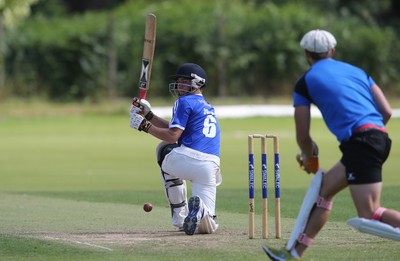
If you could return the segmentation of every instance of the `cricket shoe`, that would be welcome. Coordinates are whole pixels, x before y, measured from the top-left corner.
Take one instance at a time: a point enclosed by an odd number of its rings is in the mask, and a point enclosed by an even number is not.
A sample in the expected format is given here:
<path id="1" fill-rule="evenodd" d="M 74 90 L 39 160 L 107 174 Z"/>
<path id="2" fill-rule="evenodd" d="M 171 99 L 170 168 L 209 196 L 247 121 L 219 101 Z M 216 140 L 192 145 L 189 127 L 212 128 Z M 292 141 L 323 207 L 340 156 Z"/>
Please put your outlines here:
<path id="1" fill-rule="evenodd" d="M 194 196 L 190 198 L 188 203 L 189 213 L 185 219 L 184 221 L 183 228 L 186 234 L 188 235 L 192 235 L 194 234 L 199 223 L 203 215 L 203 214 L 198 212 L 200 212 L 201 205 L 200 207 L 201 202 L 199 197 L 198 196 Z"/>
<path id="2" fill-rule="evenodd" d="M 284 248 L 285 247 L 278 249 L 268 248 L 266 245 L 262 246 L 262 247 L 265 252 L 271 260 L 276 261 L 296 260 L 301 260 L 300 258 L 296 258 L 291 255 L 289 251 Z"/>

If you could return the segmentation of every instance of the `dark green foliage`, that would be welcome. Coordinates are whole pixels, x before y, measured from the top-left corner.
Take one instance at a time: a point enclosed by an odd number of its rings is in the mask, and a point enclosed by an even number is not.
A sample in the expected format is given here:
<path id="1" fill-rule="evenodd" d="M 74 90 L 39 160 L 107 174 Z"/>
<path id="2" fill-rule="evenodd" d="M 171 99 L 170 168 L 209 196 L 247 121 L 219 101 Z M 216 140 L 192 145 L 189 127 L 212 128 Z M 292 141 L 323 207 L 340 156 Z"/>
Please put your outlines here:
<path id="1" fill-rule="evenodd" d="M 395 25 L 397 20 L 388 18 L 391 8 L 390 1 L 368 1 L 360 6 L 357 1 L 247 1 L 233 0 L 213 1 L 209 0 L 199 1 L 183 0 L 172 3 L 168 1 L 156 1 L 152 2 L 137 0 L 119 4 L 113 9 L 94 12 L 86 12 L 80 15 L 67 15 L 58 4 L 43 10 L 44 15 L 53 9 L 60 15 L 44 18 L 36 6 L 35 14 L 16 30 L 7 32 L 5 54 L 6 84 L 13 94 L 23 96 L 42 95 L 54 100 L 95 99 L 112 95 L 127 97 L 136 94 L 140 71 L 146 13 L 152 12 L 157 15 L 157 33 L 156 50 L 151 81 L 151 96 L 168 97 L 168 78 L 181 63 L 189 61 L 202 65 L 210 76 L 207 91 L 210 95 L 223 96 L 259 95 L 264 97 L 290 94 L 293 84 L 301 73 L 307 70 L 308 66 L 299 45 L 299 41 L 304 33 L 315 28 L 324 28 L 334 33 L 338 41 L 337 58 L 350 62 L 365 69 L 388 92 L 399 93 L 399 77 L 400 51 L 398 45 L 399 35 Z M 117 72 L 109 71 L 110 45 L 116 54 Z M 111 72 L 116 75 L 114 83 L 109 81 Z"/>

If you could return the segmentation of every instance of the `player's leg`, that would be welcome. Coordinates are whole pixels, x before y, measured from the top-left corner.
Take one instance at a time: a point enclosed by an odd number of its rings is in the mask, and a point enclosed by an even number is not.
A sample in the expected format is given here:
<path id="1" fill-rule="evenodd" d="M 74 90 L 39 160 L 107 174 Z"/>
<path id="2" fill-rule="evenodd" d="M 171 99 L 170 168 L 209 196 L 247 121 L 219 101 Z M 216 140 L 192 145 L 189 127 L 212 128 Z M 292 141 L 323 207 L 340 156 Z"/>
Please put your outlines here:
<path id="1" fill-rule="evenodd" d="M 217 183 L 216 179 L 219 172 L 219 167 L 215 163 L 206 161 L 196 161 L 196 169 L 195 174 L 191 180 L 192 191 L 192 195 L 196 195 L 201 198 L 207 210 L 210 215 L 215 215 L 216 203 Z"/>
<path id="2" fill-rule="evenodd" d="M 164 186 L 164 191 L 167 199 L 170 205 L 172 218 L 172 224 L 178 228 L 183 229 L 183 224 L 188 212 L 188 208 L 186 203 L 187 199 L 187 191 L 186 182 L 180 178 L 175 176 L 173 173 L 169 173 L 163 170 L 162 166 L 169 167 L 163 164 L 166 155 L 168 155 L 172 150 L 178 146 L 177 144 L 170 144 L 166 142 L 161 142 L 157 147 L 156 151 L 157 155 L 157 160 L 159 164 L 161 168 L 161 175 Z"/>
<path id="3" fill-rule="evenodd" d="M 190 181 L 192 189 L 192 196 L 188 201 L 189 212 L 185 219 L 184 228 L 186 234 L 191 235 L 195 233 L 213 233 L 218 227 L 215 220 L 216 187 L 221 181 L 219 166 L 214 162 L 205 158 L 198 159 L 205 156 L 196 154 L 198 153 L 187 148 L 178 147 L 180 148 L 175 149 L 165 157 L 162 166 L 163 170 L 168 173 L 174 173 L 175 176 L 181 179 Z M 201 221 L 206 215 L 209 223 L 205 223 L 205 230 L 201 225 Z M 192 157 L 195 153 L 197 156 Z"/>
<path id="4" fill-rule="evenodd" d="M 347 176 L 352 198 L 357 210 L 358 217 L 349 220 L 348 223 L 360 231 L 394 239 L 400 240 L 400 212 L 384 208 L 380 204 L 380 198 L 382 187 L 382 167 L 389 154 L 391 146 L 391 141 L 387 134 L 383 132 L 375 130 L 364 132 L 356 133 L 350 141 L 340 145 L 343 152 L 343 161 L 346 165 Z"/>
<path id="5" fill-rule="evenodd" d="M 394 227 L 400 228 L 400 211 L 395 210 L 391 209 L 387 209 L 382 213 L 381 220 L 381 221 Z"/>
<path id="6" fill-rule="evenodd" d="M 298 240 L 298 241 L 295 247 L 297 254 L 301 256 L 306 249 L 311 245 L 313 240 L 326 223 L 328 219 L 331 209 L 333 198 L 336 194 L 348 186 L 345 176 L 345 168 L 342 163 L 338 162 L 337 164 L 332 167 L 329 171 L 325 173 L 323 179 L 319 196 L 319 203 L 317 203 L 311 211 L 307 224 L 304 230 L 302 239 Z"/>
<path id="7" fill-rule="evenodd" d="M 395 240 L 400 240 L 400 212 L 395 210 L 384 208 L 380 206 L 380 196 L 382 184 L 380 182 L 376 183 L 359 185 L 350 185 L 350 191 L 357 210 L 358 217 L 347 220 L 347 223 L 361 232 L 363 232 Z"/>
<path id="8" fill-rule="evenodd" d="M 382 185 L 381 181 L 376 183 L 366 184 L 353 185 L 349 185 L 349 189 L 355 206 L 356 208 L 358 217 L 367 218 L 372 218 L 374 213 L 380 206 L 380 197 Z"/>
<path id="9" fill-rule="evenodd" d="M 344 166 L 339 162 L 327 172 L 323 174 L 321 169 L 318 171 L 313 178 L 302 204 L 294 227 L 285 248 L 277 249 L 262 246 L 267 255 L 273 260 L 296 260 L 312 243 L 315 237 L 323 227 L 327 221 L 333 204 L 332 199 L 337 193 L 347 186 L 344 171 Z"/>
<path id="10" fill-rule="evenodd" d="M 216 199 L 217 175 L 219 175 L 219 168 L 213 161 L 201 161 L 193 159 L 189 161 L 193 167 L 190 179 L 192 190 L 192 196 L 189 200 L 189 215 L 185 218 L 184 227 L 185 232 L 189 235 L 196 233 L 205 234 L 212 234 L 218 229 L 218 225 L 216 221 L 215 209 L 216 203 Z"/>
<path id="11" fill-rule="evenodd" d="M 196 161 L 196 172 L 198 172 L 191 181 L 192 189 L 192 195 L 200 198 L 204 208 L 204 213 L 199 223 L 198 229 L 197 233 L 211 234 L 215 232 L 218 228 L 216 217 L 216 200 L 217 186 L 221 183 L 220 176 L 220 169 L 218 165 L 211 161 Z"/>
<path id="12" fill-rule="evenodd" d="M 303 201 L 296 219 L 295 225 L 291 232 L 289 240 L 287 241 L 286 248 L 288 250 L 292 250 L 297 242 L 299 236 L 303 234 L 306 225 L 309 218 L 311 212 L 316 202 L 319 197 L 321 188 L 324 172 L 321 168 L 313 177 L 307 191 L 305 197 L 304 195 Z"/>
<path id="13" fill-rule="evenodd" d="M 162 166 L 164 171 L 171 173 L 183 180 L 189 180 L 192 188 L 192 196 L 199 196 L 210 215 L 215 215 L 216 195 L 216 188 L 221 182 L 220 168 L 217 164 L 210 160 L 201 160 L 188 156 L 184 154 L 185 149 L 177 148 L 166 156 Z"/>
<path id="14" fill-rule="evenodd" d="M 192 194 L 197 195 L 201 199 L 201 203 L 203 208 L 203 214 L 200 220 L 197 233 L 206 234 L 211 234 L 215 232 L 218 228 L 218 224 L 217 224 L 215 207 L 216 205 L 216 187 L 215 182 L 210 181 L 213 183 L 208 185 L 192 181 Z M 215 180 L 216 179 L 210 179 Z"/>
<path id="15" fill-rule="evenodd" d="M 208 234 L 214 233 L 218 227 L 216 220 L 215 210 L 216 206 L 216 188 L 218 183 L 219 171 L 219 166 L 211 161 L 203 160 L 199 160 L 195 158 L 188 157 L 182 162 L 185 162 L 183 167 L 182 165 L 180 169 L 173 170 L 175 174 L 183 178 L 190 181 L 192 189 L 192 196 L 188 201 L 189 212 L 184 222 L 184 229 L 187 235 L 191 235 L 195 233 Z M 175 157 L 175 153 L 174 153 L 167 158 L 171 160 Z"/>

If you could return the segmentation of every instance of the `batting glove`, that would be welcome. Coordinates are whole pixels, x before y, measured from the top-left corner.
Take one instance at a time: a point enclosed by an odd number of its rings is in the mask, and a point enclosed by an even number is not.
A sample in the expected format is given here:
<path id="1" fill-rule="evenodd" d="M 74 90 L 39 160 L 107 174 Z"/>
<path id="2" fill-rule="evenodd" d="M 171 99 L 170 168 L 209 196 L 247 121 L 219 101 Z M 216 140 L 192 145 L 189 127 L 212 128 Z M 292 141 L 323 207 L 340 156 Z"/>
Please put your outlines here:
<path id="1" fill-rule="evenodd" d="M 317 144 L 313 141 L 313 152 L 312 156 L 307 157 L 307 155 L 303 152 L 302 152 L 299 154 L 297 154 L 296 159 L 297 160 L 299 164 L 301 169 L 305 171 L 309 174 L 310 173 L 314 173 L 314 174 L 318 171 L 319 167 L 319 162 L 318 153 L 319 153 Z"/>
<path id="2" fill-rule="evenodd" d="M 309 174 L 312 173 L 314 174 L 318 171 L 319 167 L 319 161 L 318 156 L 312 156 L 308 157 L 304 154 L 298 154 L 296 157 L 301 169 L 305 171 Z"/>
<path id="3" fill-rule="evenodd" d="M 140 99 L 136 97 L 132 99 L 134 100 L 133 101 L 132 103 L 133 107 L 139 108 L 137 109 L 139 110 L 135 109 L 145 116 L 146 119 L 150 121 L 153 117 L 154 115 L 151 109 L 151 105 L 150 104 L 147 100 L 143 99 Z"/>
<path id="4" fill-rule="evenodd" d="M 134 129 L 148 133 L 148 131 L 152 125 L 152 124 L 141 115 L 137 113 L 133 112 L 131 112 L 130 115 L 130 127 Z"/>

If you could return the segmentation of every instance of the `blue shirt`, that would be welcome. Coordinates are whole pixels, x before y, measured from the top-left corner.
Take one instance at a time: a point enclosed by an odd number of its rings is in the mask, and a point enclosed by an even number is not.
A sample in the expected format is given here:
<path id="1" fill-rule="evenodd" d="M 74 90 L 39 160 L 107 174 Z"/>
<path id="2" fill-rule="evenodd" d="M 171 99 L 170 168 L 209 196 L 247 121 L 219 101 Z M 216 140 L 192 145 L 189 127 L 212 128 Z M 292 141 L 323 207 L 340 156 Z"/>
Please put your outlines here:
<path id="1" fill-rule="evenodd" d="M 179 97 L 176 101 L 173 108 L 173 115 L 168 127 L 172 128 L 174 127 L 184 130 L 178 141 L 178 145 L 183 145 L 192 149 L 205 153 L 214 155 L 220 157 L 220 129 L 218 121 L 215 114 L 215 109 L 206 101 L 202 95 L 185 95 Z"/>
<path id="2" fill-rule="evenodd" d="M 308 106 L 312 103 L 316 105 L 320 111 L 327 126 L 340 142 L 348 140 L 351 136 L 354 129 L 368 123 L 384 127 L 382 115 L 378 111 L 374 102 L 370 89 L 375 83 L 373 79 L 369 76 L 361 69 L 347 63 L 331 59 L 323 59 L 313 64 L 311 68 L 297 81 L 293 97 L 294 101 L 293 106 Z"/>

